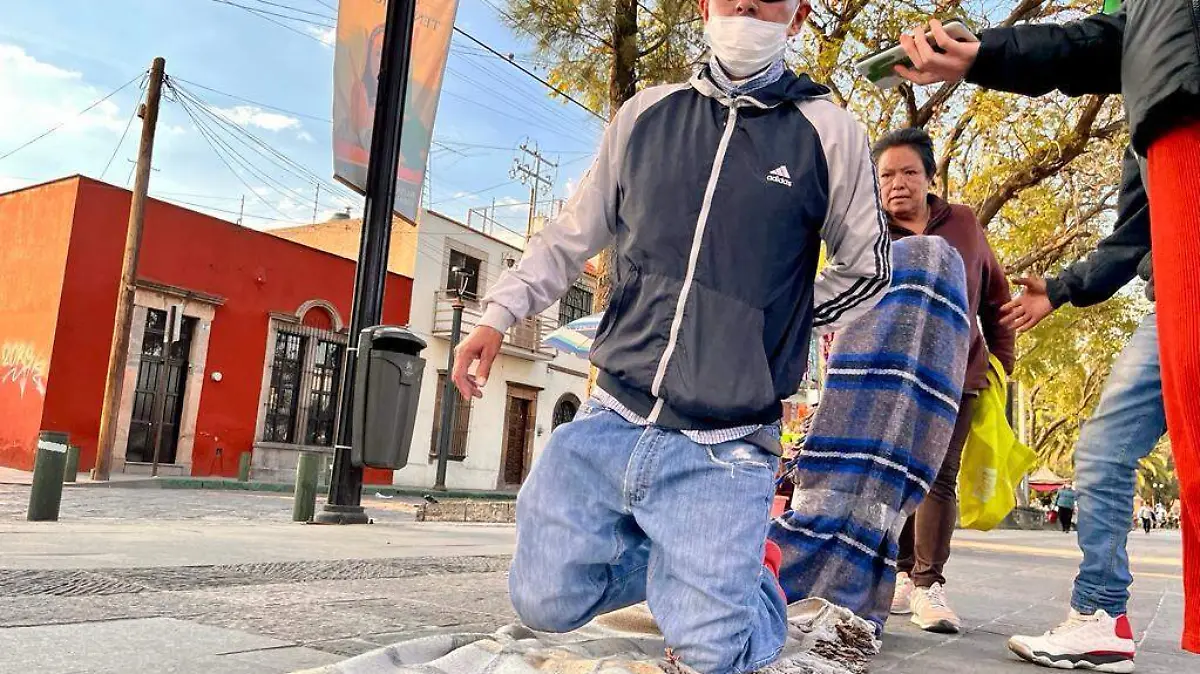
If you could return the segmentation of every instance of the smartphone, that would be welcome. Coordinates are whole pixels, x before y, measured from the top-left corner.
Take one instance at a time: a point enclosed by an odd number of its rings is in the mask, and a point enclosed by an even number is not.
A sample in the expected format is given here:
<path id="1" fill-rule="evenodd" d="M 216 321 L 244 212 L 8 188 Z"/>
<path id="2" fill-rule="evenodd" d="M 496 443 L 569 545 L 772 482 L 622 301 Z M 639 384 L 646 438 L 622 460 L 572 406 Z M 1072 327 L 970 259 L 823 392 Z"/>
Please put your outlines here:
<path id="1" fill-rule="evenodd" d="M 893 72 L 896 65 L 912 67 L 912 63 L 900 44 L 868 56 L 857 62 L 855 66 L 858 72 L 880 88 L 886 90 L 895 87 L 904 80 Z M 978 39 L 962 20 L 952 20 L 943 24 L 945 31 L 957 41 L 977 42 Z M 935 50 L 940 51 L 928 30 L 926 34 Z"/>

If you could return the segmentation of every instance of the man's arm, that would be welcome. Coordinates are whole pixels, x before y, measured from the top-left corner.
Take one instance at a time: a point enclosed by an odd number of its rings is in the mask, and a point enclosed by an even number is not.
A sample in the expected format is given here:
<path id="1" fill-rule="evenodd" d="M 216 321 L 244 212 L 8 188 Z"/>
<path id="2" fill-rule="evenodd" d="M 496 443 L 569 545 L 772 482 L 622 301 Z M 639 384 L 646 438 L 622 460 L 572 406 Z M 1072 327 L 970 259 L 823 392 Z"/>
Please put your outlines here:
<path id="1" fill-rule="evenodd" d="M 829 169 L 829 207 L 821 235 L 826 246 L 827 264 L 815 281 L 814 307 L 814 330 L 819 334 L 835 332 L 870 310 L 882 297 L 891 281 L 891 244 L 879 195 L 875 172 L 866 134 L 862 127 L 844 112 L 826 101 L 813 103 L 814 109 L 805 111 L 818 129 Z"/>
<path id="2" fill-rule="evenodd" d="M 987 88 L 1033 96 L 1039 96 L 1057 89 L 1070 96 L 1121 93 L 1121 61 L 1126 13 L 1123 9 L 1113 15 L 1099 14 L 1064 24 L 1026 24 L 982 31 L 978 54 L 966 75 L 967 81 Z"/>
<path id="3" fill-rule="evenodd" d="M 606 131 L 596 159 L 558 217 L 530 239 L 518 266 L 502 274 L 483 299 L 485 310 L 480 323 L 503 334 L 517 321 L 545 310 L 560 298 L 580 276 L 584 264 L 602 250 L 614 237 L 618 194 L 617 179 L 618 163 L 628 131 L 623 129 L 628 115 L 620 114 Z"/>
<path id="4" fill-rule="evenodd" d="M 912 82 L 923 85 L 966 80 L 987 88 L 1035 96 L 1041 95 L 1057 89 L 1069 95 L 1119 93 L 1121 88 L 1121 63 L 1126 13 L 1124 8 L 1113 15 L 1101 14 L 1065 24 L 1027 24 L 983 31 L 980 42 L 955 41 L 935 19 L 929 22 L 933 45 L 921 27 L 900 38 L 901 45 L 913 64 L 912 69 L 901 64 L 895 67 L 896 74 Z"/>
<path id="5" fill-rule="evenodd" d="M 640 114 L 672 91 L 670 87 L 657 87 L 641 92 L 623 106 L 606 130 L 595 161 L 559 216 L 530 241 L 518 266 L 502 275 L 483 298 L 485 310 L 479 324 L 457 348 L 452 379 L 464 398 L 481 397 L 492 365 L 500 350 L 504 334 L 516 321 L 545 310 L 562 296 L 578 278 L 586 261 L 596 255 L 614 238 L 620 192 L 618 181 L 621 161 L 635 122 Z"/>
<path id="6" fill-rule="evenodd" d="M 1148 201 L 1137 158 L 1131 148 L 1127 148 L 1124 156 L 1121 189 L 1118 204 L 1118 216 L 1113 232 L 1099 243 L 1096 249 L 1085 259 L 1075 263 L 1054 278 L 1047 279 L 1047 289 L 1052 305 L 1057 308 L 1068 302 L 1079 307 L 1091 306 L 1108 300 L 1137 275 L 1140 263 L 1151 250 L 1151 234 Z"/>
<path id="7" fill-rule="evenodd" d="M 1097 248 L 1085 259 L 1074 264 L 1054 278 L 1023 278 L 1013 281 L 1026 289 L 1020 296 L 1003 307 L 1003 323 L 1023 333 L 1031 330 L 1056 309 L 1067 302 L 1083 307 L 1099 303 L 1110 298 L 1136 276 L 1143 261 L 1151 250 L 1151 236 L 1148 203 L 1138 161 L 1132 150 L 1128 147 L 1125 155 L 1117 221 L 1113 232 L 1098 244 Z"/>

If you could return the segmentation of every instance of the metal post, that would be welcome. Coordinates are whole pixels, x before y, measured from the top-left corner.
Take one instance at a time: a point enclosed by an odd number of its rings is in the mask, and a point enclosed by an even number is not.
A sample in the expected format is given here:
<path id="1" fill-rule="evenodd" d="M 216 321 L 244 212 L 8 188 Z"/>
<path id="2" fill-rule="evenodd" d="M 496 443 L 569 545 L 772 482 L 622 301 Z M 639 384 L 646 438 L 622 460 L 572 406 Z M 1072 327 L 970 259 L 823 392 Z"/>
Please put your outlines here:
<path id="1" fill-rule="evenodd" d="M 60 510 L 64 471 L 66 466 L 69 443 L 68 435 L 64 433 L 42 431 L 39 436 L 27 516 L 27 521 L 57 521 Z"/>
<path id="2" fill-rule="evenodd" d="M 77 481 L 80 451 L 80 447 L 71 445 L 68 449 L 66 463 L 63 478 L 64 483 L 74 483 Z"/>
<path id="3" fill-rule="evenodd" d="M 102 407 L 99 434 L 99 445 L 93 478 L 104 482 L 109 479 L 113 452 L 117 431 L 117 419 L 124 380 L 133 313 L 135 288 L 151 169 L 153 149 L 163 81 L 165 76 L 165 58 L 154 58 L 150 71 L 146 104 L 142 112 L 143 124 L 125 244 L 123 261 L 105 391 Z"/>
<path id="4" fill-rule="evenodd" d="M 362 235 L 357 265 L 349 334 L 355 340 L 364 328 L 380 324 L 387 270 L 387 262 L 400 158 L 400 144 L 411 58 L 411 47 L 415 18 L 416 0 L 395 0 L 387 3 L 384 38 L 367 178 Z M 351 454 L 354 389 L 357 354 L 354 347 L 347 350 L 343 369 L 342 386 L 339 404 L 334 466 L 328 501 L 312 521 L 322 524 L 364 524 L 370 521 L 361 505 L 363 468 L 353 465 Z"/>
<path id="5" fill-rule="evenodd" d="M 455 350 L 461 338 L 462 318 L 465 307 L 460 290 L 456 290 L 453 306 L 453 317 L 446 377 L 442 393 L 441 424 L 438 442 L 438 458 L 435 489 L 444 490 L 448 465 L 450 445 L 453 437 L 453 431 L 456 421 L 456 405 L 458 393 L 451 377 L 454 368 Z M 462 274 L 462 270 L 455 269 L 455 273 Z M 460 289 L 463 283 L 460 276 Z"/>
<path id="6" fill-rule="evenodd" d="M 309 522 L 315 514 L 315 508 L 319 468 L 322 464 L 321 455 L 313 452 L 301 452 L 296 470 L 293 511 L 293 522 Z"/>
<path id="7" fill-rule="evenodd" d="M 238 482 L 248 482 L 250 479 L 252 463 L 252 452 L 247 451 L 240 454 L 237 478 Z"/>

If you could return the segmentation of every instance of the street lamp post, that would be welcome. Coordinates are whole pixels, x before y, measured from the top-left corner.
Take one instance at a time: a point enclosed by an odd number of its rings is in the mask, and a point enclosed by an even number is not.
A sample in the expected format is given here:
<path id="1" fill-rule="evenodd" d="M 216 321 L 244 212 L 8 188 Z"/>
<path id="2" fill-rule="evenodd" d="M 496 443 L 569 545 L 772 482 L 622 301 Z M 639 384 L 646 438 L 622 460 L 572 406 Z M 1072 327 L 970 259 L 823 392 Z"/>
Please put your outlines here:
<path id="1" fill-rule="evenodd" d="M 350 325 L 350 341 L 342 376 L 342 393 L 339 404 L 334 464 L 328 502 L 312 521 L 319 524 L 364 524 L 370 521 L 361 505 L 363 467 L 352 464 L 351 451 L 357 339 L 362 331 L 381 322 L 392 223 L 398 175 L 406 92 L 410 69 L 416 0 L 393 0 L 387 3 L 383 46 L 378 81 L 378 89 L 366 183 L 363 228 L 357 264 Z"/>
<path id="2" fill-rule="evenodd" d="M 461 338 L 463 312 L 465 308 L 464 297 L 467 285 L 471 277 L 471 270 L 456 266 L 451 271 L 455 278 L 454 297 L 452 305 L 453 315 L 447 368 L 443 391 L 438 444 L 438 458 L 435 489 L 445 490 L 450 446 L 456 421 L 457 393 L 452 378 L 455 360 L 455 351 Z"/>

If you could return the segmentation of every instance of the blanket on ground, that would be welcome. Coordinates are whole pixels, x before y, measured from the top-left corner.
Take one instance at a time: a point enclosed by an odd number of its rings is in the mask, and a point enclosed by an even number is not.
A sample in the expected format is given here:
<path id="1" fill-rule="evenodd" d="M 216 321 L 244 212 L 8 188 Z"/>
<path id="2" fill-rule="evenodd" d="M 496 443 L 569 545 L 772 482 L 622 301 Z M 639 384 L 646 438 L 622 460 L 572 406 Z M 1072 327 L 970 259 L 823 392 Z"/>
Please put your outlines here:
<path id="1" fill-rule="evenodd" d="M 969 330 L 964 265 L 958 253 L 939 237 L 909 237 L 893 244 L 893 282 L 878 306 L 838 334 L 830 354 L 822 400 L 802 450 L 789 470 L 796 487 L 792 510 L 773 521 L 770 536 L 783 550 L 781 581 L 790 602 L 819 596 L 874 623 L 881 632 L 889 612 L 895 581 L 898 538 L 905 521 L 925 497 L 947 451 L 961 397 L 968 356 Z"/>
<path id="2" fill-rule="evenodd" d="M 561 635 L 538 633 L 519 625 L 511 625 L 491 634 L 449 634 L 402 642 L 340 663 L 296 674 L 695 674 L 689 668 L 665 657 L 664 642 L 645 604 L 605 615 L 577 631 Z M 789 638 L 781 659 L 760 674 L 865 674 L 867 664 L 879 647 L 870 624 L 847 611 L 820 600 L 808 600 L 789 608 Z"/>

